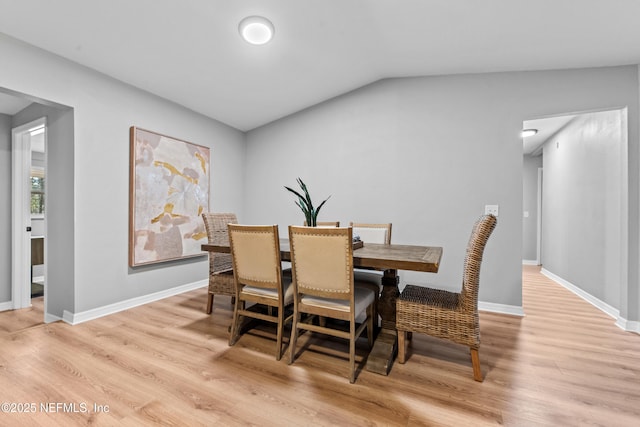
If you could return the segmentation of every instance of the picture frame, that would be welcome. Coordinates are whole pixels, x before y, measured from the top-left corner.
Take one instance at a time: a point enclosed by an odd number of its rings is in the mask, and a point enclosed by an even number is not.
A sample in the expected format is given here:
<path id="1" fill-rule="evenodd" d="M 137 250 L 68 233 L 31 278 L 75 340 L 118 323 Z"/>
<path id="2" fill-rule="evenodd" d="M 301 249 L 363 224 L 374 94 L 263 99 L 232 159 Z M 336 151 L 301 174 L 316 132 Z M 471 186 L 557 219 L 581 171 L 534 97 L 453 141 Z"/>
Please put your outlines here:
<path id="1" fill-rule="evenodd" d="M 129 266 L 132 267 L 198 256 L 207 256 L 201 250 L 201 244 L 207 242 L 207 234 L 200 214 L 209 210 L 210 190 L 210 148 L 137 127 L 131 125 L 130 132 L 129 244 Z"/>

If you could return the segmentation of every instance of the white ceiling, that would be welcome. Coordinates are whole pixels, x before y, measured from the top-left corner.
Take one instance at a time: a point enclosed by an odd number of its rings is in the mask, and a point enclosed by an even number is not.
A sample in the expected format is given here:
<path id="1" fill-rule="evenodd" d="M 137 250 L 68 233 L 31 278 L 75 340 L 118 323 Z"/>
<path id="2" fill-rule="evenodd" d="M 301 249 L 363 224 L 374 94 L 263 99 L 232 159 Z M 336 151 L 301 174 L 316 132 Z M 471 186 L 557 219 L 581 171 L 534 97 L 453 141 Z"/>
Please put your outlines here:
<path id="1" fill-rule="evenodd" d="M 4 93 L 0 91 L 0 114 L 13 115 L 20 111 L 26 107 L 32 102 L 29 100 Z"/>
<path id="2" fill-rule="evenodd" d="M 168 99 L 244 131 L 251 129 L 380 79 L 407 76 L 607 66 L 640 63 L 640 0 L 337 0 L 120 0 L 98 1 L 76 0 L 0 0 L 0 32 L 42 48 Z M 263 15 L 274 23 L 276 29 L 274 41 L 264 46 L 252 46 L 240 39 L 237 28 L 239 21 L 248 15 Z"/>
<path id="3" fill-rule="evenodd" d="M 523 121 L 523 129 L 535 129 L 539 132 L 533 136 L 523 138 L 523 154 L 532 155 L 537 155 L 541 154 L 540 147 L 541 149 L 542 144 L 567 125 L 572 120 L 577 116 L 575 115 L 566 115 L 562 116 L 553 117 L 530 120 Z"/>

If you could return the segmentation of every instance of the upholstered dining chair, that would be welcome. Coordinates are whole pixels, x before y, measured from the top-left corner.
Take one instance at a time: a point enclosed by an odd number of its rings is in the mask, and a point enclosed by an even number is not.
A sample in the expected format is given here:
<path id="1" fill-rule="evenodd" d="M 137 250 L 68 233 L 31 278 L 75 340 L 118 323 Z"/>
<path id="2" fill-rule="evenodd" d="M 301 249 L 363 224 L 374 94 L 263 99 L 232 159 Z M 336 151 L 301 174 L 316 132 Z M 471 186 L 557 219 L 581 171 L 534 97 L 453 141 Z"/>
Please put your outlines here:
<path id="1" fill-rule="evenodd" d="M 353 236 L 359 236 L 364 243 L 391 244 L 391 237 L 392 223 L 364 223 L 350 222 L 350 225 L 353 229 Z"/>
<path id="2" fill-rule="evenodd" d="M 350 222 L 350 226 L 352 227 L 354 236 L 358 236 L 363 243 L 390 244 L 391 240 L 392 223 L 364 223 Z M 374 322 L 377 326 L 378 321 L 377 310 L 377 306 L 380 294 L 382 290 L 382 272 L 378 270 L 358 268 L 354 270 L 354 279 L 362 286 L 366 286 L 376 292 L 376 301 L 374 313 Z"/>
<path id="3" fill-rule="evenodd" d="M 317 221 L 316 226 L 317 227 L 339 227 L 340 225 L 340 221 Z M 292 274 L 291 270 L 290 263 L 286 262 L 285 263 L 287 266 L 283 271 L 285 275 L 290 275 Z M 306 220 L 304 222 L 304 226 L 308 226 L 308 224 Z"/>
<path id="4" fill-rule="evenodd" d="M 396 327 L 398 331 L 398 360 L 402 365 L 406 359 L 406 341 L 407 333 L 417 332 L 452 341 L 470 347 L 474 380 L 483 381 L 479 357 L 480 337 L 478 306 L 478 297 L 480 268 L 486 243 L 497 223 L 496 217 L 492 215 L 484 215 L 478 219 L 474 225 L 467 247 L 464 263 L 462 287 L 461 293 L 412 285 L 406 286 L 396 302 Z"/>
<path id="5" fill-rule="evenodd" d="M 307 330 L 349 340 L 349 383 L 355 382 L 355 353 L 356 341 L 366 328 L 370 348 L 373 344 L 373 314 L 374 294 L 370 289 L 354 286 L 352 228 L 329 228 L 289 226 L 289 233 L 293 275 L 294 299 L 294 314 L 290 344 L 290 356 L 289 363 L 293 363 L 296 356 L 296 346 L 299 330 Z M 348 322 L 348 331 L 333 327 L 329 322 L 316 325 L 312 320 L 317 316 L 323 318 L 337 319 Z M 362 313 L 366 313 L 365 321 L 357 326 L 356 317 Z"/>
<path id="6" fill-rule="evenodd" d="M 285 324 L 292 320 L 292 314 L 287 314 L 286 308 L 293 303 L 293 290 L 290 277 L 283 277 L 282 273 L 278 229 L 278 225 L 250 225 L 228 224 L 231 252 L 236 290 L 236 299 L 234 309 L 234 314 L 229 342 L 230 347 L 239 339 L 241 321 L 244 316 L 270 322 L 277 324 L 276 340 L 276 360 L 280 360 L 282 355 L 282 343 Z M 267 307 L 267 313 L 247 307 L 247 303 L 260 304 Z"/>
<path id="7" fill-rule="evenodd" d="M 221 253 L 209 252 L 209 274 L 208 297 L 206 309 L 207 315 L 212 312 L 213 304 L 215 295 L 224 295 L 231 296 L 231 302 L 233 305 L 235 298 L 235 285 L 233 276 L 231 255 Z M 202 216 L 207 234 L 209 244 L 224 245 L 229 244 L 227 223 L 237 223 L 237 216 L 233 213 L 226 213 L 204 212 Z"/>

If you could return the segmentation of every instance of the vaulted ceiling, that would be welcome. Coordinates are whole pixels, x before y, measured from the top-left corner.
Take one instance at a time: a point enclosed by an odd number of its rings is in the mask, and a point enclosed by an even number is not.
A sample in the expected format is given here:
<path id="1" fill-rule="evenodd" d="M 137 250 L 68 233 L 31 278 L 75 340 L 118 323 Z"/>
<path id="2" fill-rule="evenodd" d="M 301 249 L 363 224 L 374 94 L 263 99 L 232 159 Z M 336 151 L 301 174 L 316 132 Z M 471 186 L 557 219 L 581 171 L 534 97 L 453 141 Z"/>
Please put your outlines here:
<path id="1" fill-rule="evenodd" d="M 0 32 L 51 52 L 158 95 L 244 131 L 249 130 L 380 79 L 393 77 L 608 66 L 640 63 L 640 0 L 341 0 L 120 0 L 98 1 L 76 0 L 0 0 Z M 275 24 L 275 37 L 269 44 L 262 46 L 249 45 L 238 36 L 238 22 L 250 15 L 263 15 Z"/>

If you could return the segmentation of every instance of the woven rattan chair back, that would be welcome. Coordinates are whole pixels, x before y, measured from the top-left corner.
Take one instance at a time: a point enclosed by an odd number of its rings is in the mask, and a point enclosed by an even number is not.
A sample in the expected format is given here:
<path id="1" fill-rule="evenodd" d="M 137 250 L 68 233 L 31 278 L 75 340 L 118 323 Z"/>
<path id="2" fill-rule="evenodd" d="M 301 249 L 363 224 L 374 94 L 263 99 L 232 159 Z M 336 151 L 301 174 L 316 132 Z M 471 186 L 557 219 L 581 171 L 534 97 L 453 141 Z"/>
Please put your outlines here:
<path id="1" fill-rule="evenodd" d="M 463 271 L 463 284 L 459 303 L 461 304 L 462 310 L 471 311 L 477 311 L 480 273 L 480 269 L 484 251 L 487 242 L 498 221 L 494 215 L 486 215 L 479 218 L 474 225 L 467 247 Z"/>
<path id="2" fill-rule="evenodd" d="M 231 255 L 222 253 L 209 252 L 209 279 L 208 298 L 206 311 L 209 315 L 212 311 L 213 303 L 215 295 L 226 295 L 235 298 L 235 287 L 232 272 L 232 264 Z M 229 245 L 228 231 L 227 226 L 228 223 L 237 223 L 237 216 L 233 213 L 227 213 L 205 212 L 202 216 L 207 234 L 209 244 L 220 245 L 224 246 Z"/>

